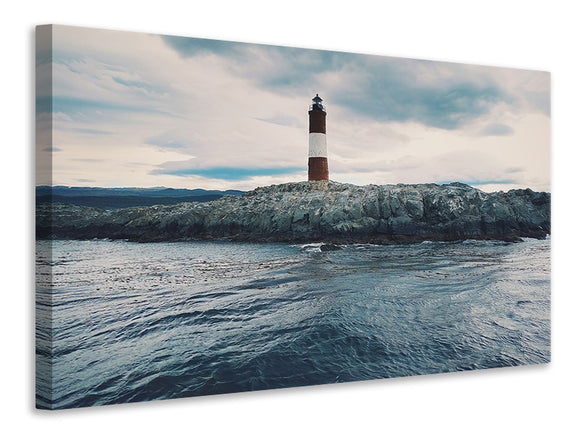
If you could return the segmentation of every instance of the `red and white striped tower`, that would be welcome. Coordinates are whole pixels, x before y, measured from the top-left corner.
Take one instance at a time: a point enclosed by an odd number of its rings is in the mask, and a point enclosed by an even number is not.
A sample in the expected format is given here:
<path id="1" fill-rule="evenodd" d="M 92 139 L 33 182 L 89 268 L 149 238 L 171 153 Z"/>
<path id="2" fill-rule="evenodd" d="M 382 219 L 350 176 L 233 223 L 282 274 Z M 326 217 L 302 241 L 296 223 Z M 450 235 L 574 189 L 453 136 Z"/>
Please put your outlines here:
<path id="1" fill-rule="evenodd" d="M 313 103 L 309 109 L 309 138 L 308 181 L 320 181 L 329 179 L 329 174 L 327 156 L 326 127 L 326 111 L 324 107 L 321 103 L 323 100 L 317 95 L 312 99 Z"/>

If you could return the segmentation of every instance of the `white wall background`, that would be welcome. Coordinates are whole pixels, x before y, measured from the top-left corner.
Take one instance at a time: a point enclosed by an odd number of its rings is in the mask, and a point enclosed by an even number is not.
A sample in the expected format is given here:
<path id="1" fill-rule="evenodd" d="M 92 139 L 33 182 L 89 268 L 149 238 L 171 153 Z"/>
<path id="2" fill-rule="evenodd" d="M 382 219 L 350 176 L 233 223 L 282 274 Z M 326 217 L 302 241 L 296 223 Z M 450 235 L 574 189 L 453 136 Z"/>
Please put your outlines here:
<path id="1" fill-rule="evenodd" d="M 578 322 L 579 286 L 577 277 L 578 217 L 578 105 L 580 76 L 577 45 L 580 38 L 573 2 L 494 1 L 413 1 L 390 3 L 379 1 L 338 2 L 293 0 L 285 3 L 269 1 L 153 2 L 104 0 L 89 2 L 51 0 L 3 3 L 1 88 L 2 162 L 2 297 L 2 380 L 0 394 L 3 433 L 73 434 L 160 433 L 369 433 L 571 433 L 578 429 Z M 34 411 L 33 272 L 33 191 L 34 25 L 52 23 L 369 53 L 552 71 L 553 97 L 552 189 L 553 195 L 553 363 L 543 366 L 389 380 L 115 406 L 48 413 Z"/>

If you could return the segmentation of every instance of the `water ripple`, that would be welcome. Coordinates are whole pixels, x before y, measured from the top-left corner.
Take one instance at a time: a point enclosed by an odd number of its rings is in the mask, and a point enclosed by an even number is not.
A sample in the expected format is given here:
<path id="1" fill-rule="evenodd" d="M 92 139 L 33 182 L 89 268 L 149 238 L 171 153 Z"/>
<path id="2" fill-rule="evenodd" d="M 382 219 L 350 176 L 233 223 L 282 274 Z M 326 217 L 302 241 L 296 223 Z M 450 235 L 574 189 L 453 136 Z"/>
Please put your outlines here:
<path id="1" fill-rule="evenodd" d="M 338 251 L 320 252 L 319 244 L 301 245 L 201 242 L 145 244 L 99 240 L 90 241 L 40 241 L 39 253 L 53 252 L 51 258 L 38 257 L 39 282 L 45 283 L 38 288 L 37 316 L 52 320 L 52 330 L 42 325 L 37 327 L 39 366 L 37 399 L 40 407 L 65 408 L 318 384 L 549 362 L 550 355 L 550 241 L 527 240 L 517 244 L 475 241 L 392 246 L 350 245 Z M 47 266 L 52 272 L 52 286 L 45 284 Z"/>

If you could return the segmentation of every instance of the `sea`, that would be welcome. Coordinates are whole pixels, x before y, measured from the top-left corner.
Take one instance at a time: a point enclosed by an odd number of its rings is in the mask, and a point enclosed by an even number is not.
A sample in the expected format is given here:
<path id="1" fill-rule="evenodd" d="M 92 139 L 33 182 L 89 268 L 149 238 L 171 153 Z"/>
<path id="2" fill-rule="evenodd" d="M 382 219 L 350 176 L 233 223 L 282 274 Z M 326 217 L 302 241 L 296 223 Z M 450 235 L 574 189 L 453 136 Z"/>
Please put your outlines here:
<path id="1" fill-rule="evenodd" d="M 493 241 L 428 242 L 400 245 L 345 245 L 334 251 L 321 250 L 321 244 L 247 243 L 224 241 L 197 241 L 154 243 L 102 240 L 46 240 L 37 242 L 37 408 L 61 409 L 228 393 L 546 363 L 550 361 L 550 238 L 543 240 L 529 239 L 516 243 Z"/>

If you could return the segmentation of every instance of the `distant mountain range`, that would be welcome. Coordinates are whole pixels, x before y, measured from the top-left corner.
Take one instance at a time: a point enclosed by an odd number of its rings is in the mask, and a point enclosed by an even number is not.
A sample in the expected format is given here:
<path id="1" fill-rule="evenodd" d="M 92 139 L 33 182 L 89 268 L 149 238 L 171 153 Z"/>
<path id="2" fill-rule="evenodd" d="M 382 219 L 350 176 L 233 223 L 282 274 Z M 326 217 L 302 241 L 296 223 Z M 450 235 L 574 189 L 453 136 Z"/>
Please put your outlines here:
<path id="1" fill-rule="evenodd" d="M 143 188 L 113 188 L 91 187 L 45 186 L 36 186 L 36 204 L 43 204 L 51 202 L 56 203 L 69 204 L 107 209 L 113 209 L 130 207 L 160 205 L 170 205 L 185 202 L 209 202 L 227 195 L 239 196 L 245 192 L 238 190 L 228 190 L 224 191 L 199 189 L 176 189 L 163 187 Z"/>

